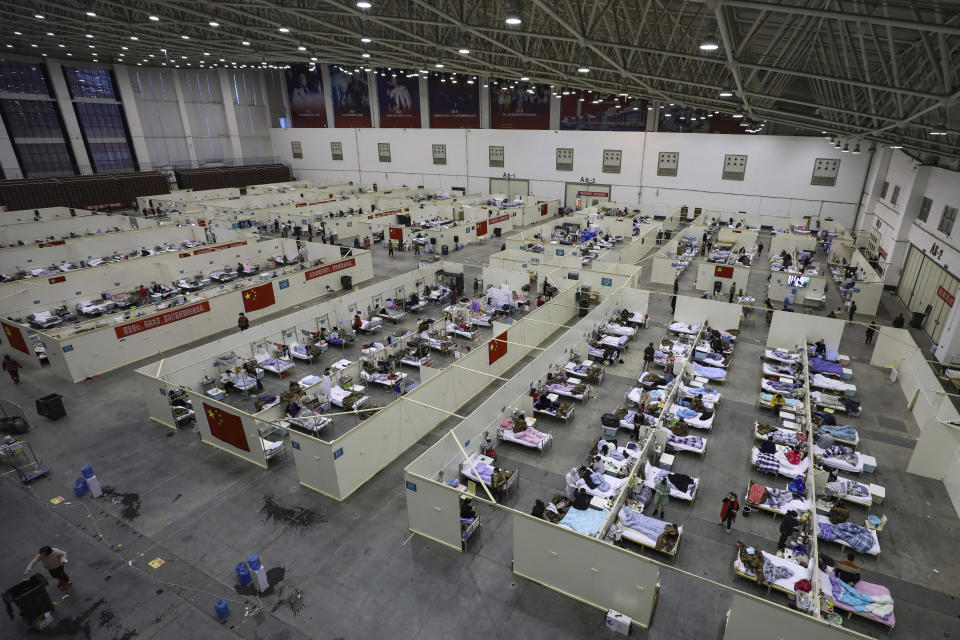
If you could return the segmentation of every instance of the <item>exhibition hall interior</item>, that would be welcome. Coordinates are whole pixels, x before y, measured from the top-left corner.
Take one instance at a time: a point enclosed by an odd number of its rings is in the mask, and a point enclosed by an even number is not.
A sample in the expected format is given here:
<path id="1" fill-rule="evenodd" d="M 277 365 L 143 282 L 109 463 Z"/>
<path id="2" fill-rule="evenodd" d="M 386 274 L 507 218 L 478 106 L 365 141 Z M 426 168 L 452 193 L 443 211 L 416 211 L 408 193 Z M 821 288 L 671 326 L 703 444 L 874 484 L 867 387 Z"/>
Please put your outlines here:
<path id="1" fill-rule="evenodd" d="M 582 0 L 324 0 L 0 1 L 0 473 L 2 638 L 299 640 L 501 638 L 700 640 L 936 640 L 960 636 L 960 230 L 960 6 L 941 0 Z"/>

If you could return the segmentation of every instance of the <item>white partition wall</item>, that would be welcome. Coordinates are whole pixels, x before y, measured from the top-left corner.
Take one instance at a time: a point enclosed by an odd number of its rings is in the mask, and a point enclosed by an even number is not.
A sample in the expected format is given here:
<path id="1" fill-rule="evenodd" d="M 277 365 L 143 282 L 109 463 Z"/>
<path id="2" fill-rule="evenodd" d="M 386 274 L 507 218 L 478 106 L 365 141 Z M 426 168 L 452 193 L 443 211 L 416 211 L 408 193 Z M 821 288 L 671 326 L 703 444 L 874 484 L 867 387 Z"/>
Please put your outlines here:
<path id="1" fill-rule="evenodd" d="M 612 609 L 628 615 L 639 627 L 648 628 L 658 596 L 659 567 L 645 558 L 610 544 L 562 528 L 540 519 L 514 512 L 513 518 L 513 570 L 516 574 L 604 611 Z"/>
<path id="2" fill-rule="evenodd" d="M 707 321 L 712 328 L 724 330 L 738 329 L 741 316 L 741 306 L 737 304 L 731 304 L 726 302 L 678 295 L 674 317 L 674 321 L 695 325 Z"/>
<path id="3" fill-rule="evenodd" d="M 721 297 L 726 298 L 732 282 L 736 291 L 746 291 L 750 273 L 750 267 L 727 265 L 721 265 L 709 262 L 696 261 L 697 271 L 695 289 L 705 291 L 712 291 L 714 287 L 714 282 L 718 281 L 722 282 Z"/>
<path id="4" fill-rule="evenodd" d="M 775 311 L 770 327 L 766 345 L 770 348 L 792 348 L 798 345 L 805 345 L 822 338 L 827 348 L 831 350 L 838 350 L 846 322 L 844 320 L 783 311 Z"/>
<path id="5" fill-rule="evenodd" d="M 798 611 L 744 594 L 735 593 L 724 628 L 724 640 L 788 640 L 848 640 L 852 638 L 870 640 L 870 637 L 838 626 L 833 626 Z"/>

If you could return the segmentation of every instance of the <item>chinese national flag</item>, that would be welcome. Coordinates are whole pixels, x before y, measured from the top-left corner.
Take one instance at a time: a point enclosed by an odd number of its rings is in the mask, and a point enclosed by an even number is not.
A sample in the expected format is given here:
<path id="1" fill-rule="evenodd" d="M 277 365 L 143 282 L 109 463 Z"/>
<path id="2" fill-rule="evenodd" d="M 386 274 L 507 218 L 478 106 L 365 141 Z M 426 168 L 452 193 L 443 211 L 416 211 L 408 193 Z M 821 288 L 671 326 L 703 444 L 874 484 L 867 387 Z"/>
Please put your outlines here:
<path id="1" fill-rule="evenodd" d="M 243 291 L 243 306 L 245 312 L 250 312 L 266 308 L 275 304 L 275 298 L 272 281 L 268 283 Z"/>
<path id="2" fill-rule="evenodd" d="M 486 235 L 487 231 L 487 220 L 482 220 L 477 223 L 476 232 L 478 237 Z"/>
<path id="3" fill-rule="evenodd" d="M 508 347 L 507 336 L 507 332 L 505 332 L 490 341 L 488 348 L 489 362 L 490 366 L 507 353 Z"/>
<path id="4" fill-rule="evenodd" d="M 715 277 L 724 278 L 732 278 L 734 274 L 733 267 L 729 266 L 715 266 Z"/>
<path id="5" fill-rule="evenodd" d="M 212 436 L 242 451 L 250 451 L 241 417 L 237 415 L 206 404 L 202 403 L 206 418 Z"/>
<path id="6" fill-rule="evenodd" d="M 10 346 L 20 351 L 29 355 L 30 352 L 25 342 L 22 334 L 19 328 L 8 324 L 0 322 L 2 324 L 4 335 Z"/>

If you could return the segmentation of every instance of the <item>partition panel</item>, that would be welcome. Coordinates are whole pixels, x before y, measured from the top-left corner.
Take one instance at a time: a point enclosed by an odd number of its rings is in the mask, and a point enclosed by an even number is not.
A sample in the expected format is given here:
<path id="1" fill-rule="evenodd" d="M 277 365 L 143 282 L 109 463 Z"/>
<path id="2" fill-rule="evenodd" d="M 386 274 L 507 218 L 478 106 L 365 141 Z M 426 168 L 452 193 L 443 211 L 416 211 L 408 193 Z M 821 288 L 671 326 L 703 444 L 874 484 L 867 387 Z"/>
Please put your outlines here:
<path id="1" fill-rule="evenodd" d="M 424 536 L 454 549 L 458 552 L 462 550 L 459 512 L 460 492 L 429 479 L 413 474 L 408 471 L 405 475 L 405 491 L 410 531 Z"/>
<path id="2" fill-rule="evenodd" d="M 604 611 L 612 609 L 627 615 L 640 627 L 649 628 L 656 602 L 659 578 L 659 568 L 649 560 L 620 548 L 531 516 L 513 512 L 513 570 L 516 574 Z"/>
<path id="3" fill-rule="evenodd" d="M 846 322 L 844 320 L 775 310 L 768 334 L 766 346 L 770 348 L 784 347 L 789 348 L 799 345 L 804 345 L 822 338 L 828 350 L 839 350 L 840 343 Z"/>
<path id="4" fill-rule="evenodd" d="M 251 416 L 228 405 L 209 398 L 193 394 L 198 428 L 202 442 L 221 449 L 267 469 L 266 456 L 260 441 L 256 420 Z"/>
<path id="5" fill-rule="evenodd" d="M 780 640 L 847 640 L 854 638 L 869 640 L 870 636 L 851 631 L 839 626 L 831 625 L 792 609 L 746 595 L 734 592 L 733 601 L 728 614 L 723 637 L 726 640 L 769 640 L 774 637 Z"/>
<path id="6" fill-rule="evenodd" d="M 333 462 L 333 449 L 330 444 L 308 435 L 298 432 L 290 432 L 290 443 L 299 483 L 306 487 L 335 499 L 339 499 L 340 491 L 338 481 Z"/>
<path id="7" fill-rule="evenodd" d="M 683 322 L 689 324 L 699 324 L 707 320 L 712 328 L 727 330 L 738 328 L 741 315 L 741 305 L 713 300 L 678 295 L 674 317 L 674 321 Z"/>

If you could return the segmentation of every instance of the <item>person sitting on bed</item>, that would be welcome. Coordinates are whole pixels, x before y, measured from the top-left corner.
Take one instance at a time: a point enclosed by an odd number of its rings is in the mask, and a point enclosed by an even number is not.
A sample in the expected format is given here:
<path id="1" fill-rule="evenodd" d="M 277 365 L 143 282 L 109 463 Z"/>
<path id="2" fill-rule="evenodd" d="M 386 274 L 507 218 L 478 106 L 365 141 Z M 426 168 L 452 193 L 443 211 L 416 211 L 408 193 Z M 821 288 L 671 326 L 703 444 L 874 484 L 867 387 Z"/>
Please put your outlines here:
<path id="1" fill-rule="evenodd" d="M 832 448 L 835 444 L 835 438 L 829 433 L 825 432 L 823 433 L 818 433 L 815 437 L 815 441 L 818 446 L 822 449 L 826 450 Z"/>
<path id="2" fill-rule="evenodd" d="M 604 464 L 600 456 L 596 455 L 597 456 L 593 456 L 591 467 L 593 472 L 602 474 L 604 471 Z"/>
<path id="3" fill-rule="evenodd" d="M 352 325 L 355 330 L 359 330 L 363 327 L 363 322 L 361 317 L 359 313 L 357 313 L 354 318 Z"/>
<path id="4" fill-rule="evenodd" d="M 622 461 L 626 459 L 624 455 L 618 450 L 620 449 L 612 448 L 609 444 L 604 444 L 600 450 L 602 456 L 609 457 L 619 461 Z"/>
<path id="5" fill-rule="evenodd" d="M 575 509 L 582 510 L 586 510 L 589 508 L 591 497 L 582 486 L 577 491 L 571 506 Z"/>
<path id="6" fill-rule="evenodd" d="M 477 515 L 472 502 L 471 498 L 467 498 L 462 500 L 460 504 L 460 518 L 465 519 L 475 519 Z"/>
<path id="7" fill-rule="evenodd" d="M 580 467 L 578 474 L 584 481 L 590 489 L 595 489 L 599 484 L 594 479 L 592 474 L 592 470 L 588 469 L 585 467 Z"/>
<path id="8" fill-rule="evenodd" d="M 821 337 L 815 344 L 815 356 L 819 358 L 824 358 L 826 355 L 826 346 L 824 341 Z"/>
<path id="9" fill-rule="evenodd" d="M 774 416 L 779 412 L 780 408 L 785 405 L 785 400 L 783 396 L 779 393 L 775 393 L 772 397 L 770 401 L 771 412 Z"/>
<path id="10" fill-rule="evenodd" d="M 772 434 L 766 439 L 768 440 L 761 441 L 759 448 L 760 453 L 775 455 L 777 450 Z"/>
<path id="11" fill-rule="evenodd" d="M 848 552 L 845 560 L 837 561 L 835 573 L 839 579 L 851 585 L 854 585 L 861 580 L 860 567 L 854 563 L 855 555 L 853 552 Z"/>

